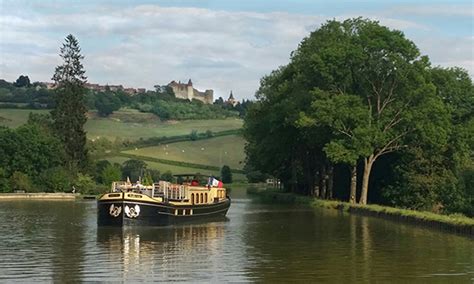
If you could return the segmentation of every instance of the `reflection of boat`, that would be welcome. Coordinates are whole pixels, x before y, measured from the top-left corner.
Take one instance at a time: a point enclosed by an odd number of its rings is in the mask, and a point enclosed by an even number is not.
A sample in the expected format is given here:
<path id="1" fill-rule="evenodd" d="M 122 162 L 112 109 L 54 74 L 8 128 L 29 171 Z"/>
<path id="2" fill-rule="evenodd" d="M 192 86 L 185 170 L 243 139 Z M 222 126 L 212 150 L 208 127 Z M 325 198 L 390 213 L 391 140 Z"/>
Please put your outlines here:
<path id="1" fill-rule="evenodd" d="M 202 221 L 163 227 L 141 226 L 118 227 L 106 226 L 97 227 L 97 246 L 101 252 L 101 259 L 103 267 L 114 267 L 115 269 L 104 271 L 106 277 L 102 278 L 113 282 L 163 282 L 172 282 L 179 278 L 179 282 L 196 282 L 196 271 L 203 268 L 202 263 L 209 263 L 207 275 L 212 275 L 213 263 L 221 261 L 222 253 L 225 249 L 225 242 L 226 224 L 222 222 L 206 222 Z"/>
<path id="2" fill-rule="evenodd" d="M 178 175 L 178 183 L 173 183 L 165 181 L 160 181 L 149 186 L 142 185 L 138 182 L 134 184 L 129 182 L 114 182 L 112 185 L 112 191 L 101 196 L 98 201 L 98 225 L 113 225 L 117 226 L 132 225 L 168 225 L 174 223 L 199 219 L 221 217 L 225 216 L 230 206 L 231 200 L 226 194 L 226 189 L 222 187 L 222 182 L 210 177 L 207 181 L 199 181 L 198 177 L 194 175 Z M 193 176 L 192 180 L 188 179 Z"/>

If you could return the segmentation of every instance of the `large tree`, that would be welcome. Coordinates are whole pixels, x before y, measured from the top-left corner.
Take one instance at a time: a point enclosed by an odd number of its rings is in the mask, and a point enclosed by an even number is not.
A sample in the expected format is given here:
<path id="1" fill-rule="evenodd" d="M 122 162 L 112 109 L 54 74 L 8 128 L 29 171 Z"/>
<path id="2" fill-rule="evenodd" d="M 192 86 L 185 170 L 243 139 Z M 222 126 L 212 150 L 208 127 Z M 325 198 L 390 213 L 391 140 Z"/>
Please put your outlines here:
<path id="1" fill-rule="evenodd" d="M 30 84 L 30 80 L 28 76 L 20 75 L 19 77 L 14 84 L 17 87 L 28 87 L 32 84 Z"/>
<path id="2" fill-rule="evenodd" d="M 55 72 L 52 78 L 57 86 L 55 92 L 55 101 L 56 105 L 51 113 L 54 123 L 54 127 L 65 147 L 66 159 L 66 166 L 70 170 L 85 169 L 88 158 L 86 146 L 86 133 L 84 130 L 84 125 L 87 120 L 86 114 L 87 110 L 84 102 L 84 98 L 86 78 L 84 68 L 81 62 L 84 58 L 81 54 L 81 50 L 78 41 L 74 36 L 70 34 L 65 38 L 65 42 L 60 49 L 60 56 L 63 60 L 62 64 L 56 67 Z"/>
<path id="3" fill-rule="evenodd" d="M 445 125 L 447 120 L 447 113 L 441 100 L 435 96 L 435 89 L 428 79 L 429 62 L 427 58 L 421 56 L 416 46 L 399 31 L 389 29 L 369 20 L 353 19 L 341 23 L 332 21 L 303 41 L 294 59 L 308 62 L 313 79 L 322 91 L 316 93 L 309 116 L 329 126 L 343 138 L 344 150 L 352 149 L 353 154 L 362 158 L 364 166 L 360 204 L 366 204 L 370 177 L 374 162 L 382 156 L 405 148 L 414 136 L 435 143 L 446 143 Z"/>
<path id="4" fill-rule="evenodd" d="M 223 183 L 232 183 L 232 173 L 230 167 L 226 165 L 224 165 L 221 169 L 221 179 Z"/>
<path id="5" fill-rule="evenodd" d="M 126 161 L 125 161 L 122 166 L 122 177 L 125 179 L 130 178 L 131 181 L 136 181 L 140 179 L 141 176 L 142 178 L 147 168 L 147 164 L 144 161 L 140 160 L 131 159 Z"/>

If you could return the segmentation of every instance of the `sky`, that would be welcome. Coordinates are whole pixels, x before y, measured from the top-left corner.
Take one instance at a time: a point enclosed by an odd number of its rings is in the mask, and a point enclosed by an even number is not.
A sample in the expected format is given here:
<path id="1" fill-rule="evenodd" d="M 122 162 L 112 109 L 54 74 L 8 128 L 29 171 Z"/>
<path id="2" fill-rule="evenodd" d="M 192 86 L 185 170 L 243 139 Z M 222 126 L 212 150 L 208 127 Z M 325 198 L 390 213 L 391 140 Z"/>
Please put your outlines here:
<path id="1" fill-rule="evenodd" d="M 42 0 L 34 1 L 12 0 L 0 0 L 0 78 L 13 82 L 21 75 L 28 75 L 31 81 L 50 82 L 56 65 L 61 63 L 59 49 L 68 33 L 78 38 L 84 57 L 83 63 L 89 83 L 120 85 L 128 87 L 153 89 L 153 85 L 165 85 L 173 80 L 187 82 L 190 77 L 198 90 L 214 89 L 214 98 L 221 96 L 226 99 L 232 89 L 235 99 L 253 99 L 262 77 L 289 61 L 291 52 L 297 48 L 302 39 L 330 19 L 342 20 L 360 16 L 378 21 L 389 28 L 400 30 L 417 45 L 423 55 L 428 55 L 433 66 L 451 67 L 458 66 L 467 70 L 473 77 L 474 69 L 473 1 L 385 1 L 367 0 L 363 1 L 273 0 L 180 0 L 171 1 L 123 0 Z"/>

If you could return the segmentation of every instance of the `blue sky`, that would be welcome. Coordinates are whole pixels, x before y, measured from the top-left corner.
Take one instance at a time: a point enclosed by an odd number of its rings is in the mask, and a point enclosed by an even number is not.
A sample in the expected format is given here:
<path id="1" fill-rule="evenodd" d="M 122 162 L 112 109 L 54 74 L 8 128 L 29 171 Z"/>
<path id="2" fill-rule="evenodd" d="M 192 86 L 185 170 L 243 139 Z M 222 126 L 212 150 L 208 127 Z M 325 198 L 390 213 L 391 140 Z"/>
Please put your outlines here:
<path id="1" fill-rule="evenodd" d="M 225 0 L 126 1 L 122 0 L 110 1 L 46 1 L 0 0 L 0 78 L 13 81 L 21 74 L 28 75 L 32 81 L 49 81 L 56 65 L 61 62 L 57 52 L 66 35 L 72 33 L 78 38 L 85 58 L 84 63 L 89 82 L 104 84 L 121 84 L 127 87 L 145 87 L 151 90 L 156 83 L 162 85 L 174 80 L 186 81 L 191 78 L 198 89 L 215 89 L 215 96 L 227 97 L 231 89 L 238 99 L 253 97 L 261 77 L 281 65 L 287 64 L 291 53 L 302 39 L 329 19 L 343 20 L 347 18 L 360 16 L 376 20 L 393 29 L 402 30 L 420 49 L 423 54 L 429 56 L 433 65 L 464 67 L 474 75 L 473 34 L 473 19 L 474 9 L 472 1 L 377 1 L 243 0 L 237 1 Z"/>

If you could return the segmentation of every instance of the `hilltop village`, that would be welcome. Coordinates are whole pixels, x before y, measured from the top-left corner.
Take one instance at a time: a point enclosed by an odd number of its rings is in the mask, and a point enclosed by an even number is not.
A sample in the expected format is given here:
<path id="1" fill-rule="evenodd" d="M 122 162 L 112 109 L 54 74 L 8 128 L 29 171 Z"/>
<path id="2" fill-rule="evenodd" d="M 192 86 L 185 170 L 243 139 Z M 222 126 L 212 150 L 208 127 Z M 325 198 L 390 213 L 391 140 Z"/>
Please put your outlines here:
<path id="1" fill-rule="evenodd" d="M 176 98 L 183 99 L 187 99 L 191 101 L 194 99 L 202 102 L 206 104 L 213 104 L 214 100 L 214 89 L 207 89 L 204 91 L 200 91 L 193 87 L 192 79 L 189 79 L 187 83 L 183 83 L 180 81 L 176 82 L 175 79 L 166 85 L 172 89 Z M 85 83 L 85 87 L 89 90 L 96 92 L 101 92 L 110 91 L 115 92 L 120 91 L 127 94 L 132 96 L 138 94 L 147 92 L 146 88 L 137 88 L 129 87 L 127 88 L 122 85 L 103 85 L 92 83 Z M 239 102 L 234 98 L 232 91 L 231 90 L 228 99 L 223 102 L 225 103 L 234 106 Z M 54 83 L 48 82 L 39 82 L 48 89 L 55 89 Z"/>
<path id="2" fill-rule="evenodd" d="M 96 110 L 99 116 L 106 117 L 124 107 L 138 110 L 143 113 L 153 113 L 163 120 L 204 119 L 214 119 L 228 117 L 244 117 L 247 107 L 251 102 L 247 100 L 237 101 L 232 91 L 225 98 L 221 97 L 214 98 L 214 90 L 208 89 L 202 91 L 195 88 L 191 79 L 187 79 L 187 83 L 173 80 L 165 85 L 155 85 L 153 90 L 148 90 L 144 88 L 132 88 L 121 85 L 114 85 L 85 82 L 83 85 L 87 91 L 83 94 L 87 110 Z M 20 75 L 16 81 L 10 82 L 0 79 L 0 106 L 4 108 L 45 109 L 53 108 L 55 104 L 53 97 L 57 86 L 49 82 L 31 82 L 27 75 Z"/>

